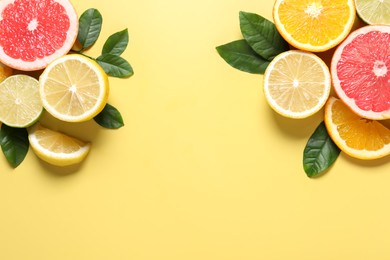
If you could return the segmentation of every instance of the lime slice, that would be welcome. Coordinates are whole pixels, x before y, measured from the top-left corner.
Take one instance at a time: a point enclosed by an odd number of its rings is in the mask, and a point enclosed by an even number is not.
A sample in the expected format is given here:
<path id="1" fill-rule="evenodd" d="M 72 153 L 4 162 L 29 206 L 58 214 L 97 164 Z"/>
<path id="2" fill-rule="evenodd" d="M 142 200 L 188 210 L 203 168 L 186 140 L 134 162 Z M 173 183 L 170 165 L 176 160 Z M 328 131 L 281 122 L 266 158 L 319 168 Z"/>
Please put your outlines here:
<path id="1" fill-rule="evenodd" d="M 42 113 L 43 108 L 39 92 L 39 82 L 33 77 L 25 75 L 14 75 L 7 78 L 2 82 L 0 84 L 0 121 L 9 126 L 22 128 L 30 126 L 37 121 Z"/>
<path id="2" fill-rule="evenodd" d="M 357 12 L 360 18 L 368 24 L 375 24 L 390 25 L 390 0 L 355 0 L 355 1 Z"/>

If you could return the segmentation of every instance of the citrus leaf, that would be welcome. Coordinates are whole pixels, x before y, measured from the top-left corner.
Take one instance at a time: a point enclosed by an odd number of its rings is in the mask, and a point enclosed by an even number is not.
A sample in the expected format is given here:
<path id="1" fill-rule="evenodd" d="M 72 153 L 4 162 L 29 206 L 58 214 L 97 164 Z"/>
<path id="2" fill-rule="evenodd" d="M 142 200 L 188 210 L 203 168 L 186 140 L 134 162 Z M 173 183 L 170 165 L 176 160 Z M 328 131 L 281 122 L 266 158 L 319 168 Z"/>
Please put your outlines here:
<path id="1" fill-rule="evenodd" d="M 101 13 L 96 9 L 92 8 L 91 8 L 87 10 L 80 16 L 79 21 L 79 29 L 77 39 L 82 46 L 82 49 L 85 49 L 91 47 L 97 40 L 100 34 L 102 26 L 103 20 Z"/>
<path id="2" fill-rule="evenodd" d="M 263 74 L 270 62 L 264 59 L 255 52 L 244 39 L 235 41 L 216 47 L 219 54 L 228 64 L 237 69 L 246 72 L 256 74 Z"/>
<path id="3" fill-rule="evenodd" d="M 303 157 L 303 166 L 306 173 L 308 177 L 315 177 L 322 173 L 326 170 L 333 164 L 340 154 L 340 150 L 337 146 L 332 140 L 328 134 L 324 122 L 321 122 L 309 139 L 304 150 Z"/>
<path id="4" fill-rule="evenodd" d="M 115 55 L 120 55 L 124 52 L 127 47 L 129 39 L 128 32 L 127 28 L 125 30 L 112 34 L 106 41 L 104 45 L 102 50 L 102 54 L 107 54 L 107 53 Z"/>
<path id="5" fill-rule="evenodd" d="M 241 31 L 244 38 L 258 55 L 270 61 L 277 55 L 285 51 L 289 50 L 289 46 L 277 30 L 274 24 L 270 21 L 259 15 L 252 13 L 245 12 L 241 11 L 239 14 L 240 26 Z"/>
<path id="6" fill-rule="evenodd" d="M 96 116 L 94 118 L 95 121 L 100 125 L 106 128 L 111 129 L 117 129 L 123 126 L 124 126 L 123 118 L 122 117 L 120 113 L 116 108 L 111 105 L 107 103 L 103 110 Z"/>
<path id="7" fill-rule="evenodd" d="M 0 132 L 0 142 L 3 153 L 8 161 L 11 165 L 11 166 L 15 168 L 20 165 L 20 164 L 24 159 L 27 153 L 29 148 L 28 133 L 26 128 L 16 128 L 10 127 L 4 124 L 2 124 Z"/>
<path id="8" fill-rule="evenodd" d="M 103 54 L 96 59 L 96 60 L 103 69 L 107 74 L 108 75 L 114 77 L 122 78 L 131 76 L 134 72 L 131 66 L 126 60 L 119 56 L 107 53 L 108 54 Z"/>

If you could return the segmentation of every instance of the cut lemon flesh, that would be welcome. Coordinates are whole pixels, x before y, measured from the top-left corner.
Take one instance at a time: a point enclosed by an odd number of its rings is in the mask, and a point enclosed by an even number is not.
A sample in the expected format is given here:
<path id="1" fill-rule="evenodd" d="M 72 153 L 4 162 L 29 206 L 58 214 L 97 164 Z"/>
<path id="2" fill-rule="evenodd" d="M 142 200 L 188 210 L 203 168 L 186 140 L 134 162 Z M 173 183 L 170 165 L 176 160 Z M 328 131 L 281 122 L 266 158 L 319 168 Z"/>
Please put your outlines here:
<path id="1" fill-rule="evenodd" d="M 80 163 L 87 155 L 90 149 L 90 143 L 82 141 L 76 138 L 67 135 L 60 132 L 49 129 L 39 124 L 35 124 L 29 131 L 29 135 L 28 136 L 30 144 L 35 154 L 40 158 L 48 163 L 58 166 L 65 166 Z"/>
<path id="2" fill-rule="evenodd" d="M 324 0 L 320 1 L 316 0 L 276 0 L 274 5 L 273 14 L 274 22 L 278 30 L 285 40 L 298 49 L 316 52 L 322 52 L 330 49 L 340 43 L 349 33 L 354 23 L 356 15 L 354 0 Z"/>
<path id="3" fill-rule="evenodd" d="M 14 75 L 7 78 L 2 82 L 0 84 L 0 121 L 9 126 L 21 128 L 29 126 L 38 120 L 43 110 L 41 99 L 39 93 L 39 83 L 35 78 L 25 75 Z"/>
<path id="4" fill-rule="evenodd" d="M 44 108 L 53 116 L 61 120 L 69 122 L 80 122 L 90 120 L 99 113 L 104 107 L 107 102 L 109 91 L 109 85 L 107 76 L 103 69 L 94 61 L 81 55 L 75 54 L 64 56 L 49 64 L 40 77 L 40 93 Z"/>
<path id="5" fill-rule="evenodd" d="M 342 151 L 354 158 L 363 159 L 367 160 L 380 158 L 390 154 L 390 130 L 386 127 L 377 121 L 363 118 L 356 114 L 340 100 L 331 96 L 325 106 L 325 122 L 328 132 L 332 139 Z"/>
<path id="6" fill-rule="evenodd" d="M 317 56 L 308 52 L 292 50 L 280 54 L 274 58 L 267 68 L 264 77 L 264 91 L 266 99 L 271 107 L 278 113 L 284 116 L 292 118 L 305 118 L 315 113 L 321 109 L 329 96 L 331 86 L 330 73 L 326 64 Z"/>
<path id="7" fill-rule="evenodd" d="M 390 0 L 355 0 L 357 13 L 361 19 L 367 23 L 368 24 L 375 24 L 390 25 Z"/>

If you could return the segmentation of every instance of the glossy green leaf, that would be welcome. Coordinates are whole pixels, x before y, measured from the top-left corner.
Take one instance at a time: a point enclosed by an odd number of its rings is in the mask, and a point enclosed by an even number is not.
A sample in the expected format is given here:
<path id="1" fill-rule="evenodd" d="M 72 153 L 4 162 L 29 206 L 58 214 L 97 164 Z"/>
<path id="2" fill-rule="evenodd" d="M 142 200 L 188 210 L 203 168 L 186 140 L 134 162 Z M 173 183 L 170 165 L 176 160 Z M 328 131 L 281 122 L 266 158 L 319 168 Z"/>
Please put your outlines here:
<path id="1" fill-rule="evenodd" d="M 309 139 L 304 150 L 303 157 L 303 166 L 306 173 L 308 177 L 315 177 L 327 170 L 336 160 L 340 154 L 340 150 L 330 137 L 326 129 L 324 122 L 321 122 Z"/>
<path id="2" fill-rule="evenodd" d="M 82 46 L 82 50 L 91 47 L 97 40 L 100 34 L 102 26 L 103 20 L 101 13 L 96 9 L 92 8 L 91 8 L 87 10 L 80 16 L 79 21 L 79 29 L 77 38 L 79 42 Z"/>
<path id="3" fill-rule="evenodd" d="M 96 60 L 103 69 L 109 76 L 121 78 L 128 77 L 134 74 L 133 70 L 131 66 L 126 60 L 119 56 L 111 54 L 101 54 L 103 55 L 99 56 Z"/>
<path id="4" fill-rule="evenodd" d="M 111 129 L 117 129 L 123 126 L 124 126 L 123 118 L 122 117 L 120 113 L 116 108 L 109 104 L 107 104 L 104 108 L 98 115 L 94 117 L 94 120 L 100 125 L 106 128 Z"/>
<path id="5" fill-rule="evenodd" d="M 270 62 L 266 60 L 257 54 L 249 45 L 245 39 L 235 41 L 216 47 L 219 54 L 228 64 L 237 69 L 246 72 L 257 74 L 263 74 Z"/>
<path id="6" fill-rule="evenodd" d="M 102 54 L 107 54 L 120 55 L 124 52 L 127 47 L 129 39 L 128 31 L 126 28 L 125 30 L 112 34 L 106 41 L 104 45 L 102 50 Z"/>
<path id="7" fill-rule="evenodd" d="M 17 168 L 24 159 L 29 149 L 29 145 L 28 134 L 27 130 L 24 128 L 16 128 L 10 127 L 4 124 L 2 124 L 0 132 L 0 142 L 3 153 L 8 161 L 12 167 Z"/>
<path id="8" fill-rule="evenodd" d="M 277 55 L 285 51 L 289 50 L 289 46 L 277 30 L 274 24 L 270 21 L 259 15 L 253 13 L 249 13 L 241 11 L 239 14 L 240 26 L 241 31 L 244 38 L 252 48 L 258 54 L 265 59 L 270 61 Z"/>

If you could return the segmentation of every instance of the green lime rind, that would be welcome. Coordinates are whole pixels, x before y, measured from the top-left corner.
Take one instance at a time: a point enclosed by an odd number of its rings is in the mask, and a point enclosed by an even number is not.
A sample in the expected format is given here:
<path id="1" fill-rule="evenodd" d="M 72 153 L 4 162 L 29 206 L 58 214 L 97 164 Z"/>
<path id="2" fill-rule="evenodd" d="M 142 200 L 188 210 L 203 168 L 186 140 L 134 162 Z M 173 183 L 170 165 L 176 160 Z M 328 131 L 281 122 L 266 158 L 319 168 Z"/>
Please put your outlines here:
<path id="1" fill-rule="evenodd" d="M 358 16 L 366 23 L 369 24 L 373 24 L 390 25 L 390 0 L 355 0 L 355 3 Z"/>

